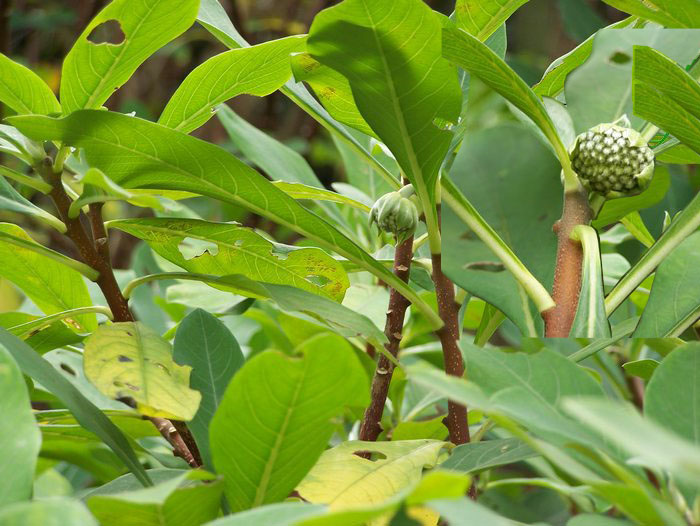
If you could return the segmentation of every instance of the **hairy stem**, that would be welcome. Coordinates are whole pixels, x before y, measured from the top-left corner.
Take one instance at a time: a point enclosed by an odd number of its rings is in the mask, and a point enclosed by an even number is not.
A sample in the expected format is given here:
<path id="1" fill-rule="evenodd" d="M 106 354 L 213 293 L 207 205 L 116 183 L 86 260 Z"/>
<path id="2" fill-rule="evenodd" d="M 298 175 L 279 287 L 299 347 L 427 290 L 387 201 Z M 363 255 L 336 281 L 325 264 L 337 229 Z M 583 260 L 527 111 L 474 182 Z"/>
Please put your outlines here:
<path id="1" fill-rule="evenodd" d="M 556 305 L 542 313 L 545 324 L 545 337 L 568 337 L 575 317 L 581 288 L 583 253 L 581 244 L 569 238 L 575 226 L 588 224 L 591 219 L 591 213 L 586 192 L 581 188 L 565 193 L 562 217 L 554 226 L 554 230 L 558 237 L 557 257 L 552 295 Z"/>
<path id="2" fill-rule="evenodd" d="M 383 354 L 379 358 L 372 382 L 371 391 L 371 402 L 365 412 L 359 431 L 359 439 L 365 441 L 375 441 L 382 430 L 381 419 L 395 365 Z M 397 356 L 401 339 L 405 314 L 410 302 L 394 289 L 391 289 L 385 327 L 385 334 L 387 338 L 385 348 L 393 357 Z M 408 282 L 412 255 L 413 237 L 411 237 L 396 247 L 393 271 L 396 276 L 404 282 Z"/>

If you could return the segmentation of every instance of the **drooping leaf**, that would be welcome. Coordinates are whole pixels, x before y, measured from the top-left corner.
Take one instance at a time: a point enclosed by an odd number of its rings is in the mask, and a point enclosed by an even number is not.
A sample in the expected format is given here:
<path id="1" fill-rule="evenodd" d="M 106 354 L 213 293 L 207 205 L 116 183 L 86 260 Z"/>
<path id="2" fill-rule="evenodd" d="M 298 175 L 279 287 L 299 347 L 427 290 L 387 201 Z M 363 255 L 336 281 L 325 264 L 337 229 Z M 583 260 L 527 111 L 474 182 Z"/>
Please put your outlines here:
<path id="1" fill-rule="evenodd" d="M 36 243 L 17 225 L 0 222 L 0 260 L 14 264 L 0 264 L 0 275 L 17 285 L 45 314 L 52 314 L 92 304 L 87 288 L 81 274 L 69 266 L 73 260 L 43 247 Z M 76 328 L 83 332 L 89 332 L 98 327 L 95 314 L 87 314 L 76 318 Z"/>
<path id="2" fill-rule="evenodd" d="M 332 334 L 323 334 L 310 339 L 296 350 L 304 354 L 301 358 L 291 358 L 275 351 L 268 351 L 254 357 L 234 376 L 210 425 L 211 451 L 215 467 L 225 478 L 225 494 L 232 509 L 236 511 L 282 500 L 292 491 L 320 456 L 333 432 L 332 418 L 341 412 L 345 406 L 363 406 L 367 401 L 368 391 L 366 374 L 350 346 L 341 338 Z"/>
<path id="3" fill-rule="evenodd" d="M 1 175 L 4 175 L 4 171 L 0 167 L 0 211 L 8 211 L 20 213 L 33 217 L 56 229 L 63 234 L 66 230 L 65 224 L 56 217 L 30 202 L 15 190 Z"/>
<path id="4" fill-rule="evenodd" d="M 190 191 L 239 205 L 290 228 L 364 267 L 411 301 L 436 328 L 443 323 L 434 311 L 406 284 L 330 224 L 307 210 L 252 169 L 220 148 L 186 135 L 147 121 L 110 112 L 84 110 L 59 120 L 36 116 L 12 117 L 13 122 L 29 135 L 39 139 L 56 139 L 84 149 L 89 163 L 100 169 L 125 188 L 142 187 Z M 119 140 L 115 143 L 115 133 Z"/>
<path id="5" fill-rule="evenodd" d="M 646 0 L 603 0 L 608 4 L 615 8 L 646 19 L 653 21 L 670 28 L 700 28 L 700 14 L 696 0 L 654 0 L 650 1 Z"/>
<path id="6" fill-rule="evenodd" d="M 112 94 L 118 88 L 127 81 L 138 67 L 153 53 L 188 29 L 195 22 L 199 0 L 115 0 L 109 4 L 92 19 L 64 60 L 61 77 L 60 97 L 63 113 L 67 114 L 83 108 L 99 108 Z M 104 30 L 109 38 L 101 43 L 98 31 Z"/>
<path id="7" fill-rule="evenodd" d="M 102 526 L 182 526 L 187 525 L 198 526 L 215 518 L 218 514 L 223 487 L 223 481 L 201 470 L 185 471 L 181 475 L 160 483 L 153 487 L 117 493 L 94 495 L 87 499 L 87 506 Z"/>
<path id="8" fill-rule="evenodd" d="M 25 343 L 0 328 L 0 346 L 9 351 L 25 375 L 29 376 L 62 401 L 82 426 L 91 431 L 107 444 L 134 474 L 143 485 L 151 485 L 150 479 L 136 457 L 126 438 L 117 426 L 113 423 L 74 386 L 52 367 L 50 363 L 37 354 Z"/>
<path id="9" fill-rule="evenodd" d="M 123 322 L 110 325 L 102 325 L 85 340 L 84 355 L 84 367 L 86 376 L 102 393 L 111 398 L 132 398 L 136 402 L 138 411 L 147 416 L 189 420 L 196 414 L 202 394 L 189 388 L 189 384 L 191 367 L 178 365 L 173 361 L 170 344 L 156 333 L 139 322 Z"/>
<path id="10" fill-rule="evenodd" d="M 17 503 L 0 509 L 0 523 L 4 526 L 34 526 L 38 524 L 45 526 L 65 526 L 69 524 L 84 526 L 98 526 L 98 523 L 86 508 L 84 504 L 77 500 L 65 498 L 49 498 L 35 501 Z"/>
<path id="11" fill-rule="evenodd" d="M 163 218 L 146 218 L 144 219 L 120 220 L 110 222 L 108 227 L 119 229 L 146 241 L 155 252 L 189 272 L 222 276 L 232 274 L 240 274 L 254 281 L 291 286 L 340 301 L 349 285 L 347 276 L 340 263 L 318 248 L 298 248 L 269 241 L 252 229 L 233 224 L 208 222 L 191 219 Z M 186 253 L 186 248 L 192 248 L 192 253 Z"/>
<path id="12" fill-rule="evenodd" d="M 173 358 L 178 364 L 191 366 L 190 387 L 198 391 L 203 395 L 198 411 L 188 425 L 197 443 L 205 468 L 213 469 L 209 447 L 209 424 L 224 395 L 225 390 L 233 376 L 245 360 L 238 343 L 227 327 L 216 317 L 201 309 L 196 309 L 185 317 L 180 323 L 176 332 L 173 350 Z"/>
<path id="13" fill-rule="evenodd" d="M 61 108 L 56 97 L 49 87 L 38 75 L 28 68 L 14 61 L 0 53 L 0 102 L 5 104 L 19 114 L 46 114 L 60 112 Z"/>
<path id="14" fill-rule="evenodd" d="M 0 345 L 0 415 L 0 448 L 6 456 L 0 466 L 0 509 L 10 503 L 31 499 L 36 462 L 41 442 L 41 435 L 33 415 L 26 384 L 18 366 L 8 351 Z"/>
<path id="15" fill-rule="evenodd" d="M 363 203 L 342 194 L 323 189 L 305 185 L 300 183 L 293 183 L 281 181 L 273 181 L 274 185 L 295 199 L 303 199 L 319 201 L 328 201 L 348 205 L 363 211 L 369 214 L 370 207 Z"/>
<path id="16" fill-rule="evenodd" d="M 519 440 L 514 438 L 507 438 L 484 441 L 460 445 L 455 448 L 448 459 L 439 466 L 442 468 L 471 473 L 503 465 L 515 463 L 535 456 L 537 453 Z"/>
<path id="17" fill-rule="evenodd" d="M 158 122 L 163 125 L 188 133 L 202 125 L 214 115 L 214 107 L 227 100 L 242 94 L 265 96 L 277 90 L 291 77 L 290 54 L 304 49 L 305 36 L 293 36 L 256 45 L 227 51 L 211 58 L 201 64 L 188 75 L 168 102 Z"/>
<path id="18" fill-rule="evenodd" d="M 323 11 L 316 16 L 309 32 L 306 49 L 313 58 L 337 71 L 348 79 L 356 105 L 362 116 L 376 134 L 390 149 L 426 207 L 434 202 L 438 172 L 453 135 L 447 128 L 457 122 L 461 107 L 461 93 L 456 70 L 440 56 L 442 19 L 421 0 L 397 0 L 390 3 L 365 0 L 346 0 L 340 4 Z M 426 210 L 428 225 L 436 223 L 433 212 Z"/>
<path id="19" fill-rule="evenodd" d="M 455 8 L 455 13 L 458 25 L 462 29 L 473 35 L 474 37 L 483 42 L 493 33 L 520 7 L 529 0 L 457 0 Z"/>

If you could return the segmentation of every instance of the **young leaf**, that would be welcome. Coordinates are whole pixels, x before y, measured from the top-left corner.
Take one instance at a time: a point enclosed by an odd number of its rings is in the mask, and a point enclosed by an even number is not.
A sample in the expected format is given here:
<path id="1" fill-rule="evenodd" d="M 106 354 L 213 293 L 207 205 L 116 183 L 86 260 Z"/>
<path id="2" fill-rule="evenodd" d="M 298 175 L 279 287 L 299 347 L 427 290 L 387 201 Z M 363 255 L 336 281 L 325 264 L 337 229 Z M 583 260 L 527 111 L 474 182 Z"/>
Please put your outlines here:
<path id="1" fill-rule="evenodd" d="M 9 351 L 20 367 L 23 373 L 37 382 L 63 402 L 82 426 L 96 435 L 120 458 L 144 486 L 152 484 L 150 479 L 141 465 L 125 436 L 115 424 L 54 368 L 51 364 L 36 353 L 25 343 L 0 328 L 0 346 Z"/>
<path id="2" fill-rule="evenodd" d="M 483 42 L 493 33 L 520 7 L 529 0 L 484 0 L 477 2 L 466 0 L 457 0 L 455 8 L 455 13 L 458 25 L 463 30 L 473 35 L 474 37 Z"/>
<path id="3" fill-rule="evenodd" d="M 290 53 L 304 49 L 305 36 L 293 36 L 248 47 L 231 50 L 215 56 L 204 62 L 192 71 L 180 85 L 166 106 L 158 121 L 160 124 L 188 133 L 199 127 L 214 115 L 214 107 L 227 100 L 242 94 L 265 96 L 277 90 L 291 77 Z"/>
<path id="4" fill-rule="evenodd" d="M 44 114 L 61 112 L 61 107 L 56 97 L 47 84 L 35 73 L 31 70 L 0 53 L 0 102 L 5 104 L 19 114 Z"/>
<path id="5" fill-rule="evenodd" d="M 333 334 L 325 334 L 314 337 L 298 348 L 302 358 L 291 358 L 275 351 L 268 351 L 254 357 L 234 376 L 210 425 L 211 451 L 215 467 L 225 478 L 225 493 L 232 510 L 237 511 L 284 499 L 314 464 L 325 448 L 334 428 L 331 419 L 348 406 L 363 406 L 367 401 L 368 386 L 366 374 L 350 346 L 344 340 Z"/>
<path id="6" fill-rule="evenodd" d="M 442 322 L 433 309 L 429 306 L 407 285 L 329 223 L 310 212 L 273 185 L 257 172 L 220 148 L 162 126 L 140 119 L 110 112 L 85 110 L 57 120 L 38 116 L 15 117 L 10 118 L 30 135 L 44 140 L 59 139 L 66 143 L 85 149 L 88 162 L 108 174 L 116 183 L 128 188 L 143 187 L 189 191 L 239 205 L 290 228 L 364 267 L 411 301 L 429 321 L 433 327 L 440 327 Z M 115 136 L 120 138 L 115 144 Z"/>
<path id="7" fill-rule="evenodd" d="M 0 275 L 14 283 L 46 314 L 52 314 L 80 307 L 91 305 L 91 300 L 86 286 L 81 274 L 73 269 L 85 267 L 93 272 L 95 278 L 97 273 L 85 265 L 37 244 L 17 225 L 0 222 L 0 260 L 6 262 L 13 261 L 13 265 L 7 264 L 0 265 Z M 95 314 L 86 314 L 76 317 L 76 328 L 82 332 L 89 332 L 98 327 Z"/>
<path id="8" fill-rule="evenodd" d="M 65 498 L 54 498 L 17 503 L 0 509 L 0 523 L 4 526 L 33 526 L 37 524 L 44 526 L 64 526 L 70 524 L 85 526 L 98 526 L 98 523 L 86 508 L 84 504 L 77 500 Z"/>
<path id="9" fill-rule="evenodd" d="M 582 280 L 578 306 L 569 337 L 604 338 L 612 337 L 604 306 L 604 292 L 602 268 L 598 235 L 592 227 L 585 225 L 578 225 L 572 232 L 572 237 L 581 243 L 583 251 L 583 263 Z"/>
<path id="10" fill-rule="evenodd" d="M 6 174 L 4 167 L 0 167 L 0 211 L 10 211 L 25 214 L 35 218 L 54 228 L 63 234 L 66 230 L 65 224 L 56 217 L 30 202 L 15 190 L 2 176 Z"/>
<path id="11" fill-rule="evenodd" d="M 195 22 L 199 0 L 150 0 L 146 1 L 114 0 L 95 16 L 80 36 L 64 60 L 61 77 L 60 95 L 63 113 L 67 114 L 83 108 L 98 108 L 112 95 L 114 91 L 127 81 L 138 67 L 153 53 L 188 29 Z M 99 43 L 101 30 L 108 34 L 107 40 Z"/>
<path id="12" fill-rule="evenodd" d="M 85 340 L 84 353 L 84 368 L 87 378 L 105 395 L 113 399 L 131 398 L 136 401 L 138 411 L 147 416 L 186 420 L 191 420 L 197 411 L 201 397 L 200 393 L 189 388 L 190 366 L 178 366 L 172 359 L 170 344 L 146 326 L 138 322 L 125 322 L 101 326 Z"/>
<path id="13" fill-rule="evenodd" d="M 193 219 L 159 218 L 140 219 L 111 221 L 107 226 L 119 229 L 146 241 L 153 250 L 166 259 L 191 272 L 221 276 L 232 274 L 239 274 L 255 281 L 292 286 L 339 301 L 341 301 L 350 282 L 341 264 L 323 251 L 316 248 L 299 248 L 271 242 L 251 229 L 232 224 L 207 222 Z M 193 252 L 187 253 L 188 247 Z"/>
<path id="14" fill-rule="evenodd" d="M 429 232 L 437 228 L 436 218 L 431 208 L 435 201 L 435 192 L 439 169 L 452 139 L 449 127 L 457 123 L 461 108 L 461 90 L 455 69 L 441 57 L 440 44 L 441 19 L 421 0 L 396 0 L 390 3 L 365 0 L 347 0 L 318 14 L 311 25 L 306 49 L 313 58 L 337 71 L 348 79 L 354 99 L 363 118 L 394 154 L 403 171 L 412 183 L 424 207 Z M 431 250 L 440 252 L 432 239 Z"/>
<path id="15" fill-rule="evenodd" d="M 366 213 L 370 213 L 370 208 L 365 204 L 344 195 L 324 189 L 299 183 L 293 183 L 282 181 L 273 181 L 274 185 L 283 191 L 288 195 L 296 199 L 301 199 L 319 201 L 328 201 L 341 204 L 345 204 L 358 209 Z"/>
<path id="16" fill-rule="evenodd" d="M 238 343 L 227 327 L 217 318 L 201 309 L 196 309 L 185 317 L 179 324 L 175 337 L 173 349 L 173 358 L 177 364 L 191 366 L 190 387 L 200 392 L 202 397 L 198 411 L 188 425 L 197 443 L 205 468 L 213 469 L 209 446 L 209 424 L 223 397 L 226 387 L 245 360 Z"/>
<path id="17" fill-rule="evenodd" d="M 0 346 L 0 412 L 3 416 L 0 420 L 0 448 L 6 455 L 0 466 L 0 509 L 10 503 L 31 499 L 36 462 L 41 443 L 41 436 L 35 420 L 23 376 L 15 361 L 7 350 Z"/>
<path id="18" fill-rule="evenodd" d="M 439 466 L 442 468 L 470 473 L 484 470 L 503 465 L 519 462 L 537 455 L 531 448 L 516 438 L 506 438 L 459 445 L 452 452 L 449 458 Z"/>
<path id="19" fill-rule="evenodd" d="M 608 4 L 615 8 L 670 28 L 696 28 L 700 27 L 700 12 L 696 0 L 603 0 Z"/>
<path id="20" fill-rule="evenodd" d="M 678 336 L 700 317 L 700 232 L 696 232 L 688 237 L 663 260 L 657 269 L 649 298 L 633 337 L 646 338 L 656 338 Z"/>

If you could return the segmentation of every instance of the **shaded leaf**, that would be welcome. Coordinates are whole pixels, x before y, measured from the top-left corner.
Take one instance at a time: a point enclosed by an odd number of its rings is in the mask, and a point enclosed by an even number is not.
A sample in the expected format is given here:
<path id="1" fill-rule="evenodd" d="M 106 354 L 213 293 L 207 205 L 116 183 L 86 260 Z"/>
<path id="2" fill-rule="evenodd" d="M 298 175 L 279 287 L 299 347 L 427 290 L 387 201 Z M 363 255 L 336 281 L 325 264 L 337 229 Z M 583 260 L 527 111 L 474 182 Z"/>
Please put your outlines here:
<path id="1" fill-rule="evenodd" d="M 642 359 L 627 362 L 623 364 L 624 370 L 629 374 L 640 377 L 646 381 L 649 381 L 660 362 L 652 359 Z M 648 394 L 648 389 L 645 393 Z"/>
<path id="2" fill-rule="evenodd" d="M 519 440 L 514 438 L 497 439 L 460 445 L 455 448 L 448 459 L 439 466 L 442 468 L 471 473 L 517 462 L 536 456 L 536 452 Z"/>
<path id="3" fill-rule="evenodd" d="M 56 217 L 35 205 L 21 195 L 2 177 L 0 177 L 0 211 L 10 211 L 28 215 L 51 226 L 63 234 L 66 230 L 65 224 Z M 0 175 L 3 175 L 2 167 L 0 167 Z"/>
<path id="4" fill-rule="evenodd" d="M 38 524 L 45 526 L 64 526 L 68 524 L 73 524 L 83 526 L 98 526 L 98 522 L 94 518 L 80 501 L 64 498 L 49 498 L 28 502 L 17 503 L 0 509 L 0 523 L 4 526 L 34 526 Z"/>

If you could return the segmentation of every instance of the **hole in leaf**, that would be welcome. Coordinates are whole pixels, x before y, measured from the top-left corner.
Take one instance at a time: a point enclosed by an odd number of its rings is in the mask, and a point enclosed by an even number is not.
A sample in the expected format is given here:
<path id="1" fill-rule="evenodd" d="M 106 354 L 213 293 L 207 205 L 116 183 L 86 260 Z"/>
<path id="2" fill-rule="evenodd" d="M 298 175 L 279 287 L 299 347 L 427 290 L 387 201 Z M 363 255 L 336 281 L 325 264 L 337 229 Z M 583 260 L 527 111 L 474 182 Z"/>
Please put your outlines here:
<path id="1" fill-rule="evenodd" d="M 283 247 L 279 245 L 274 245 L 271 251 L 271 255 L 272 255 L 281 260 L 285 260 L 288 258 L 289 250 L 287 250 Z"/>
<path id="2" fill-rule="evenodd" d="M 191 260 L 195 258 L 200 257 L 207 253 L 215 257 L 219 251 L 218 244 L 208 241 L 186 237 L 178 244 L 178 249 L 185 260 Z"/>
<path id="3" fill-rule="evenodd" d="M 361 451 L 356 451 L 352 454 L 362 456 L 368 460 L 373 462 L 379 460 L 383 460 L 387 459 L 387 456 L 381 452 L 369 450 L 359 450 Z M 367 455 L 369 458 L 367 459 Z"/>
<path id="4" fill-rule="evenodd" d="M 609 57 L 609 62 L 617 64 L 625 64 L 631 61 L 630 55 L 626 53 L 621 51 L 617 51 Z"/>
<path id="5" fill-rule="evenodd" d="M 134 385 L 129 383 L 125 383 L 126 387 L 133 391 L 140 391 L 140 387 Z"/>
<path id="6" fill-rule="evenodd" d="M 118 361 L 121 362 L 133 362 L 134 360 L 124 355 L 119 355 L 118 357 Z"/>
<path id="7" fill-rule="evenodd" d="M 60 363 L 60 368 L 69 374 L 75 377 L 77 377 L 77 374 L 73 368 L 68 365 L 64 363 Z"/>
<path id="8" fill-rule="evenodd" d="M 125 36 L 118 21 L 113 19 L 104 22 L 95 27 L 88 36 L 87 39 L 92 43 L 98 45 L 102 44 L 119 45 L 124 42 Z"/>
<path id="9" fill-rule="evenodd" d="M 485 271 L 490 272 L 501 272 L 505 270 L 505 268 L 503 264 L 499 262 L 485 261 L 478 261 L 465 264 L 462 268 L 469 270 Z"/>

